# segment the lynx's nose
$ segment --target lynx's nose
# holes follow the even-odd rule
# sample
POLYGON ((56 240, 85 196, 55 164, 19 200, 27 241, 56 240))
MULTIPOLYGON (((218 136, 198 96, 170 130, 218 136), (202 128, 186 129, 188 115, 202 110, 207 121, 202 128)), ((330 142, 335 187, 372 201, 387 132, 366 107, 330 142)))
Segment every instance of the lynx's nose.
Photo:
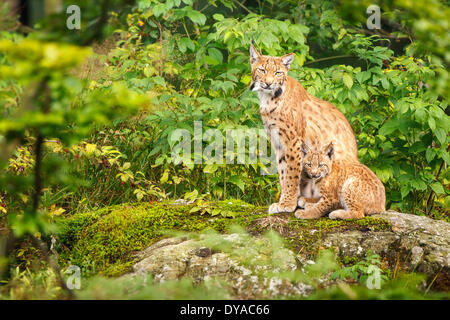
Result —
POLYGON ((310 174, 311 178, 317 179, 315 178, 320 178, 320 172, 311 172, 310 174))
POLYGON ((271 88, 274 82, 274 78, 269 76, 267 76, 265 80, 265 83, 267 88, 271 88))

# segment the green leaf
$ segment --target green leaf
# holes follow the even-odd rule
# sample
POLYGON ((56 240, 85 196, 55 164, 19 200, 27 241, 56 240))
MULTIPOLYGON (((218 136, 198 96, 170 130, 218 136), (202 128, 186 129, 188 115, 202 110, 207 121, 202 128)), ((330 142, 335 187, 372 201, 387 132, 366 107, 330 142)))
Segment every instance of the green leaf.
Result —
POLYGON ((429 163, 434 159, 436 154, 435 153, 433 149, 434 148, 429 148, 426 150, 426 154, 425 154, 427 162, 429 163))
POLYGON ((195 206, 188 212, 190 213, 194 213, 202 210, 202 208, 197 206, 195 206))
POLYGON ((387 90, 389 89, 390 85, 388 79, 386 77, 382 77, 381 80, 382 87, 387 90))
POLYGON ((436 130, 434 132, 441 145, 444 145, 446 141, 446 133, 444 129, 440 128, 436 128, 436 130))
POLYGON ((152 81, 157 84, 161 86, 165 87, 166 85, 164 78, 160 76, 156 76, 152 78, 152 81))
POLYGON ((355 77, 360 84, 361 84, 369 79, 371 74, 367 71, 361 71, 363 72, 358 72, 355 76, 355 77))
POLYGON ((200 25, 204 25, 206 21, 206 16, 200 12, 192 9, 190 8, 191 9, 186 11, 187 15, 192 21, 192 22, 196 23, 200 25))
POLYGON ((435 193, 439 195, 445 193, 444 189, 441 183, 437 182, 435 182, 430 185, 430 186, 435 193))
POLYGON ((216 172, 219 166, 216 164, 209 164, 204 167, 203 172, 208 173, 212 173, 216 172))
POLYGON ((195 49, 195 45, 194 42, 190 39, 186 37, 182 38, 177 40, 177 44, 179 48, 182 53, 185 53, 187 49, 190 49, 192 51, 196 50, 195 49))
POLYGON ((153 12, 156 18, 162 15, 167 11, 166 6, 164 3, 162 3, 155 5, 153 8, 153 12))
POLYGON ((217 21, 220 21, 224 20, 224 16, 221 14, 215 13, 217 14, 213 14, 213 18, 217 21))
POLYGON ((397 130, 399 130, 403 133, 408 133, 410 129, 414 124, 413 122, 403 118, 401 119, 391 119, 389 120, 380 128, 379 133, 380 135, 387 136, 391 134, 397 130))
POLYGON ((450 165, 450 156, 449 152, 448 152, 445 150, 439 150, 438 153, 439 157, 440 157, 445 161, 447 165, 450 165))
POLYGON ((353 80, 351 76, 349 74, 345 73, 343 76, 343 80, 344 84, 349 88, 347 89, 351 89, 351 88, 353 85, 353 80))
POLYGON ((427 184, 423 181, 420 179, 416 179, 411 181, 411 185, 417 190, 423 191, 427 189, 427 184))
POLYGON ((401 188, 401 196, 403 200, 409 193, 410 191, 410 189, 409 185, 403 185, 401 188))
POLYGON ((229 181, 239 187, 243 193, 245 191, 245 187, 241 177, 242 176, 236 175, 229 177, 229 181))
POLYGON ((216 60, 218 64, 221 64, 223 61, 223 56, 222 54, 218 49, 214 48, 209 48, 208 51, 209 56, 215 60, 216 60))
POLYGON ((431 115, 428 119, 428 123, 431 130, 434 131, 435 131, 436 127, 436 123, 433 117, 431 115))

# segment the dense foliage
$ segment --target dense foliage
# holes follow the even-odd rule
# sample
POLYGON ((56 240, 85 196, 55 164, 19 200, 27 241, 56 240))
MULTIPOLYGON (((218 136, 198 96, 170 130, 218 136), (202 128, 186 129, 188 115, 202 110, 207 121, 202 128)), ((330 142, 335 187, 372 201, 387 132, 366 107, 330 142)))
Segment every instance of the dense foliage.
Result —
POLYGON ((23 36, 9 19, 1 20, 0 43, 0 170, 0 213, 3 223, 13 230, 16 238, 30 234, 47 242, 54 229, 52 223, 57 216, 69 217, 74 214, 125 202, 152 202, 165 198, 197 201, 192 211, 231 218, 232 213, 210 210, 205 202, 236 198, 257 205, 267 205, 277 200, 279 189, 277 176, 260 174, 271 164, 260 160, 252 164, 208 163, 204 152, 202 164, 193 161, 197 153, 177 164, 172 161, 173 135, 179 128, 194 133, 195 121, 201 121, 203 138, 200 142, 204 150, 214 141, 206 132, 220 132, 224 137, 230 129, 262 129, 256 94, 248 89, 251 80, 248 51, 251 40, 263 54, 279 55, 295 51, 295 59, 290 72, 311 94, 333 103, 346 115, 357 137, 360 160, 374 171, 386 186, 387 208, 447 220, 450 200, 449 173, 448 59, 449 40, 448 36, 449 6, 444 2, 434 1, 429 6, 410 1, 391 1, 382 5, 384 30, 375 32, 365 28, 367 4, 350 1, 337 5, 330 1, 244 1, 140 0, 134 1, 112 1, 109 9, 89 1, 80 1, 82 12, 88 12, 83 21, 82 32, 64 30, 65 14, 48 17, 34 27, 39 31, 23 36), (73 44, 84 44, 93 40, 98 40, 91 50, 73 44))

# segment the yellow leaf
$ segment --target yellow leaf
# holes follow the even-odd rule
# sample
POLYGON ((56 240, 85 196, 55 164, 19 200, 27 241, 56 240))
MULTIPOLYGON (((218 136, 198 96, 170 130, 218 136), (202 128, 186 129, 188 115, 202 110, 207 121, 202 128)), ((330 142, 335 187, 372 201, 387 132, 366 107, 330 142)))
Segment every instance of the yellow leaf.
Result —
POLYGON ((167 182, 168 178, 168 174, 169 174, 168 170, 165 170, 160 180, 161 184, 163 184, 167 182))
MULTIPOLYGON (((62 208, 52 208, 50 212, 50 215, 54 216, 58 216, 65 212, 66 210, 62 208)), ((55 205, 51 206, 54 207, 54 206, 55 205)))
POLYGON ((29 197, 22 193, 19 193, 19 196, 24 203, 27 203, 29 198, 29 197))
POLYGON ((122 169, 124 170, 128 170, 126 169, 130 168, 131 165, 130 162, 125 162, 123 165, 122 169))
POLYGON ((86 149, 86 154, 88 157, 92 155, 95 151, 97 147, 95 144, 89 144, 87 143, 85 147, 86 149))

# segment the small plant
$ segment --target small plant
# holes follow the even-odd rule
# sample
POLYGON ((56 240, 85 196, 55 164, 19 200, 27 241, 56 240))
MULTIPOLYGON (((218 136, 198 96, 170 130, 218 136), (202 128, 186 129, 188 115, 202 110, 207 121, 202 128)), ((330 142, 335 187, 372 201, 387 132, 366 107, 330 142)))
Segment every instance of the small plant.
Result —
POLYGON ((351 259, 344 259, 344 263, 346 262, 350 264, 349 266, 346 266, 331 274, 330 278, 333 280, 337 279, 348 280, 361 283, 363 285, 367 285, 371 286, 368 281, 370 277, 378 277, 377 281, 377 289, 379 289, 381 285, 387 281, 387 277, 381 268, 381 263, 380 256, 374 253, 369 250, 366 254, 365 258, 359 261, 355 261, 351 259))

